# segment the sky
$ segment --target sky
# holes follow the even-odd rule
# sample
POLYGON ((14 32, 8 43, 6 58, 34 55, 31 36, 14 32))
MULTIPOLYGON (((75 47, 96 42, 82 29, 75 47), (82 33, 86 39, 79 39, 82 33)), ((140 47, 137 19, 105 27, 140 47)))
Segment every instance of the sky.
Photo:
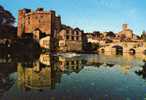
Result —
POLYGON ((74 28, 78 27, 86 32, 99 31, 103 32, 106 31, 110 31, 117 32, 121 31, 122 24, 129 24, 129 27, 133 30, 135 34, 141 34, 143 30, 146 30, 146 0, 0 0, 0 5, 1 5, 6 9, 10 11, 16 18, 16 24, 17 22, 18 14, 18 10, 21 9, 25 8, 29 8, 34 10, 39 7, 43 7, 46 10, 55 10, 57 14, 61 16, 62 22, 62 23, 70 26, 74 28))

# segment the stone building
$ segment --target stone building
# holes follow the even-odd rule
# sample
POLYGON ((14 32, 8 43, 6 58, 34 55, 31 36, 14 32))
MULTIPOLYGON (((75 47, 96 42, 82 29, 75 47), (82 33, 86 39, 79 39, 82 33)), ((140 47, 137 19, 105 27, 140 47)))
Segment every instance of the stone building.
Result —
MULTIPOLYGON (((56 15, 55 11, 44 11, 43 8, 37 8, 36 11, 32 11, 31 9, 25 9, 19 10, 18 23, 18 25, 17 36, 21 38, 22 36, 22 34, 32 33, 33 34, 33 38, 37 40, 38 40, 43 37, 39 36, 43 33, 45 34, 42 36, 50 36, 50 40, 51 44, 55 42, 56 40, 57 34, 61 29, 61 18, 60 16, 56 16, 56 15)), ((51 46, 53 46, 52 44, 51 46)))
POLYGON ((122 29, 122 31, 118 33, 119 38, 120 37, 124 37, 128 39, 132 39, 134 34, 133 35, 133 31, 132 30, 128 28, 128 24, 123 24, 122 29))
POLYGON ((17 37, 18 36, 20 38, 24 36, 22 35, 31 34, 32 38, 39 42, 41 47, 49 49, 53 51, 57 49, 58 46, 59 48, 59 50, 62 51, 80 51, 84 48, 82 48, 83 44, 83 31, 78 28, 72 29, 74 28, 68 27, 66 26, 61 24, 61 17, 56 15, 55 11, 44 11, 43 8, 37 8, 36 11, 32 11, 31 9, 25 9, 19 10, 18 23, 17 37))
POLYGON ((59 32, 59 51, 82 51, 83 49, 83 31, 78 28, 72 29, 74 28, 68 27, 67 27, 63 29, 59 32))

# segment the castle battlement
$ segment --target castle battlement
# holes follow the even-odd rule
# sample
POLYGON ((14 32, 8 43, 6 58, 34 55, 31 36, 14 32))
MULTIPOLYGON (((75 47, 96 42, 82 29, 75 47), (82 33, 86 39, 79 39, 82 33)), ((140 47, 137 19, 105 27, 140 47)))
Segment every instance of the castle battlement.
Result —
POLYGON ((19 13, 23 13, 27 14, 34 13, 52 13, 53 14, 54 13, 55 15, 55 11, 53 10, 48 10, 50 11, 45 10, 42 8, 38 8, 35 10, 24 8, 20 10, 19 9, 19 13))

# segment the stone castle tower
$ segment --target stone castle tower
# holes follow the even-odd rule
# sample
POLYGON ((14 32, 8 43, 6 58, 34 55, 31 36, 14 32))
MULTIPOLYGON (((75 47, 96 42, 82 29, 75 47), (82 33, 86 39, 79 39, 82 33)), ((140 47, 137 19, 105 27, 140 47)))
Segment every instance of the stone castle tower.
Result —
POLYGON ((51 36, 55 36, 55 33, 58 33, 61 29, 61 20, 60 16, 56 16, 55 11, 44 11, 43 8, 37 8, 36 11, 32 11, 31 9, 25 9, 19 10, 18 21, 18 27, 17 36, 20 37, 21 37, 23 33, 33 33, 34 30, 39 29, 39 30, 47 35, 51 36))

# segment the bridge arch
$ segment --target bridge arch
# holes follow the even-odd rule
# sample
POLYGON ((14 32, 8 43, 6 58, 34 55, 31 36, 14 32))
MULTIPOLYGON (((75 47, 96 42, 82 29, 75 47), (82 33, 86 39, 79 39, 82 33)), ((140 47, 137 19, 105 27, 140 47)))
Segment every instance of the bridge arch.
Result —
POLYGON ((116 49, 115 50, 116 55, 123 54, 123 47, 119 45, 115 45, 111 47, 116 49))
POLYGON ((146 55, 146 48, 143 52, 144 55, 146 55))
POLYGON ((104 53, 105 51, 105 49, 103 47, 101 50, 101 53, 104 53))
POLYGON ((137 52, 136 51, 134 48, 130 48, 132 49, 129 49, 129 53, 133 55, 137 52))

